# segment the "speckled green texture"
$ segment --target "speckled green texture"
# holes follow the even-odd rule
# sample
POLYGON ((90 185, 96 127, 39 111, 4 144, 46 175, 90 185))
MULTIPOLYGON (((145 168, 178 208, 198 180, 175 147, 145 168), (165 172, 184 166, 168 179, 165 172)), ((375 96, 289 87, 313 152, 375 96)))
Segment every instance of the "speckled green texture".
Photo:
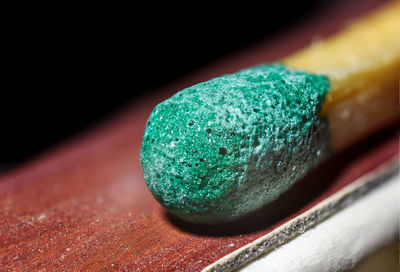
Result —
POLYGON ((329 89, 329 81, 327 77, 291 70, 280 64, 269 64, 246 69, 233 74, 221 76, 185 89, 156 106, 146 125, 141 151, 141 162, 145 179, 149 188, 156 198, 165 208, 185 220, 209 224, 229 221, 255 210, 277 198, 300 178, 312 167, 324 158, 328 152, 328 134, 327 123, 322 120, 319 114, 325 95, 329 89))

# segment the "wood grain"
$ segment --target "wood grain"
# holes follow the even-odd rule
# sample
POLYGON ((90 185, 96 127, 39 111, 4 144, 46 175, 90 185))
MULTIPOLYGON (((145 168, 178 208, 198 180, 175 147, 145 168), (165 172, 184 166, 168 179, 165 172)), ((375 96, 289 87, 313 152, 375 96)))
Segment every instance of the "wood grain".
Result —
POLYGON ((274 203, 248 217, 231 224, 209 227, 184 223, 167 213, 154 199, 145 186, 139 162, 139 151, 145 123, 153 107, 160 101, 184 87, 220 74, 230 72, 265 61, 275 60, 307 44, 313 35, 327 35, 337 30, 348 20, 381 5, 381 1, 368 0, 361 9, 355 2, 343 4, 336 10, 322 13, 301 27, 276 36, 274 41, 268 40, 211 66, 161 90, 158 96, 139 101, 133 101, 132 107, 96 128, 8 174, 0 179, 0 271, 198 271, 225 255, 263 235, 339 190, 398 154, 398 129, 391 129, 335 157, 314 171, 274 203))

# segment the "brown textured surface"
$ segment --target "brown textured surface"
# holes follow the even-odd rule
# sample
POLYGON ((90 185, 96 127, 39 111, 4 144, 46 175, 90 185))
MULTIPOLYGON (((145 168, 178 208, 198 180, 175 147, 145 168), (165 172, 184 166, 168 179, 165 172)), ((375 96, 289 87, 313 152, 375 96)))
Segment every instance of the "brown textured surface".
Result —
POLYGON ((177 90, 216 75, 230 72, 265 61, 275 60, 306 44, 314 34, 328 34, 338 29, 345 21, 380 5, 380 1, 369 0, 361 9, 355 2, 339 6, 337 10, 318 16, 300 28, 279 36, 273 42, 267 41, 218 63, 168 88, 156 98, 134 102, 130 110, 94 131, 51 152, 0 179, 0 271, 70 270, 75 271, 95 270, 152 271, 198 271, 228 253, 265 234, 278 225, 333 193, 397 154, 399 150, 397 129, 387 132, 328 161, 270 206, 243 220, 225 226, 209 227, 196 226, 184 223, 167 214, 152 197, 144 183, 139 163, 139 150, 145 122, 155 104, 177 90))

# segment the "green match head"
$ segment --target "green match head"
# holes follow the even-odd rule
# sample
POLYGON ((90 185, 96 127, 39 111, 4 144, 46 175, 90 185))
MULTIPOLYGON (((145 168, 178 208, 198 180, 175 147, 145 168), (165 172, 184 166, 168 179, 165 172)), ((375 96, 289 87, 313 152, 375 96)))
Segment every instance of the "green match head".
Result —
POLYGON ((150 190, 158 201, 167 209, 181 218, 189 221, 208 224, 230 221, 259 208, 275 199, 286 190, 310 168, 323 158, 327 151, 328 139, 326 122, 320 119, 319 112, 329 87, 328 78, 289 69, 280 64, 258 66, 233 74, 221 76, 185 89, 156 106, 147 123, 143 139, 140 157, 145 179, 150 190))

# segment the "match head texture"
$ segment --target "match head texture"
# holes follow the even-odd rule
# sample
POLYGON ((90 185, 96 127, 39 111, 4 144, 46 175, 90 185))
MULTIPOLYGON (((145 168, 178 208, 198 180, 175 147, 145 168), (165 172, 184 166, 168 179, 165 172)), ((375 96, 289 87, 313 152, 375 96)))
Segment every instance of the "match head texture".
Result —
POLYGON ((165 208, 185 220, 209 224, 230 221, 257 209, 275 199, 317 163, 327 155, 329 143, 329 135, 327 123, 320 116, 320 111, 325 95, 329 90, 329 81, 327 77, 302 72, 290 69, 280 64, 271 64, 258 66, 209 80, 183 90, 156 106, 146 125, 141 151, 141 164, 148 187, 155 197, 165 208))

